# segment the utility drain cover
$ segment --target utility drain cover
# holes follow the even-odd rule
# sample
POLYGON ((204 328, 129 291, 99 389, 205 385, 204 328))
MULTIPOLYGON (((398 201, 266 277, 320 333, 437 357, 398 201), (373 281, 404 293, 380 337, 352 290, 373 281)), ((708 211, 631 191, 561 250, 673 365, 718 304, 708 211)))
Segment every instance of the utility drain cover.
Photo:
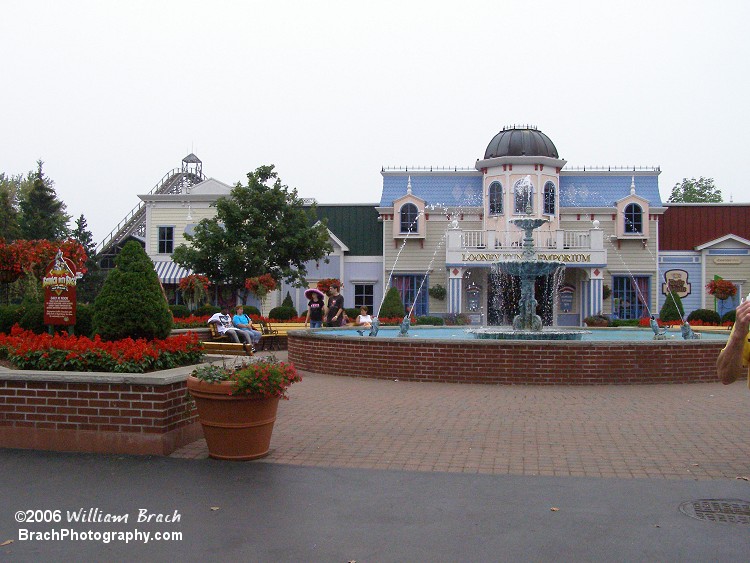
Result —
POLYGON ((744 500, 734 499, 700 499, 682 503, 679 507, 680 511, 686 515, 700 520, 723 523, 739 524, 750 525, 750 502, 744 500))

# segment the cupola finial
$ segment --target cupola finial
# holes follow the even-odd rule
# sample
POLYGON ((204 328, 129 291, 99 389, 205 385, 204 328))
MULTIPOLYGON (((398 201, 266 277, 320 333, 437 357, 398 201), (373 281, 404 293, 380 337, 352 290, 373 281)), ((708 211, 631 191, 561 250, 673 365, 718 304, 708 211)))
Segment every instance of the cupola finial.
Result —
POLYGON ((412 194, 411 178, 408 175, 407 190, 407 194, 410 195, 412 194))

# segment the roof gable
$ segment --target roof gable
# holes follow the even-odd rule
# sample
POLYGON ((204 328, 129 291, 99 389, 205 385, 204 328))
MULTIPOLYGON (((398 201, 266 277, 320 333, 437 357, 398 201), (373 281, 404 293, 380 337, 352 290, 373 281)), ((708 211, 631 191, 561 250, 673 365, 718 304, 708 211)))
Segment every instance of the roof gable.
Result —
POLYGON ((224 183, 213 178, 210 178, 188 188, 188 193, 196 195, 200 194, 211 195, 228 195, 231 193, 232 187, 224 183))

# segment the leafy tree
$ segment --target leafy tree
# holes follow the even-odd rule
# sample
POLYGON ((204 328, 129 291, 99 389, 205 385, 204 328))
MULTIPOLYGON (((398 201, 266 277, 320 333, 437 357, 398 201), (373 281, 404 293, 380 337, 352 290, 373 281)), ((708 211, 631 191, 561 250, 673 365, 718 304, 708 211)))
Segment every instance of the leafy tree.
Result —
POLYGON ((8 241, 13 241, 20 237, 20 228, 18 222, 19 217, 18 196, 21 180, 21 175, 8 177, 4 173, 0 173, 0 237, 8 241))
POLYGON ((693 179, 684 178, 681 183, 677 183, 673 188, 670 196, 668 202, 676 203, 680 202, 685 203, 719 203, 723 201, 723 197, 720 189, 715 186, 713 178, 708 178, 700 177, 699 179, 691 178, 693 179))
POLYGON ((198 273, 206 274, 214 283, 227 285, 239 291, 243 303, 247 299, 246 279, 268 274, 278 281, 283 280, 293 285, 302 286, 307 272, 305 262, 313 260, 320 260, 332 251, 325 222, 315 222, 314 208, 306 212, 296 190, 282 184, 272 165, 265 165, 247 175, 249 185, 236 184, 229 197, 219 199, 216 203, 217 213, 214 218, 202 220, 196 227, 193 235, 184 235, 192 246, 181 245, 174 250, 173 261, 198 273))
POLYGON ((670 290, 665 297, 665 301, 660 311, 659 316, 660 320, 664 322, 673 321, 681 321, 684 315, 684 307, 680 297, 675 292, 670 290))
POLYGON ((38 168, 30 191, 20 202, 21 217, 19 223, 23 239, 35 239, 58 240, 65 238, 69 232, 67 224, 71 217, 65 213, 66 205, 58 199, 54 189, 54 182, 43 175, 43 163, 40 159, 38 163, 38 168))
POLYGON ((397 288, 391 287, 387 292, 379 312, 377 314, 380 318, 397 317, 401 318, 405 316, 405 308, 402 300, 397 288))
POLYGON ((128 337, 152 339, 168 337, 172 327, 172 316, 152 263, 139 243, 135 241, 128 241, 116 259, 116 268, 110 272, 94 304, 93 330, 105 340, 115 340, 128 337))
POLYGON ((94 257, 95 245, 93 238, 93 234, 89 231, 85 217, 82 213, 75 222, 75 228, 71 233, 71 238, 79 242, 86 252, 88 257, 86 263, 87 272, 77 283, 77 295, 78 301, 88 303, 93 302, 99 292, 102 288, 108 272, 101 269, 98 262, 94 257))

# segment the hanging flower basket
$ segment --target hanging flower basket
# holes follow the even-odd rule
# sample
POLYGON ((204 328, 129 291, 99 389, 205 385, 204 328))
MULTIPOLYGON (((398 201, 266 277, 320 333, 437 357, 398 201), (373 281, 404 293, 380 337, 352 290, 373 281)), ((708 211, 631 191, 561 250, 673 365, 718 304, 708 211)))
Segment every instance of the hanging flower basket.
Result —
POLYGON ((21 273, 13 270, 0 270, 0 283, 10 283, 16 280, 20 277, 21 273))
POLYGON ((737 294, 737 288, 733 283, 726 280, 721 279, 719 280, 712 280, 705 286, 709 294, 713 295, 717 300, 724 300, 737 294))

